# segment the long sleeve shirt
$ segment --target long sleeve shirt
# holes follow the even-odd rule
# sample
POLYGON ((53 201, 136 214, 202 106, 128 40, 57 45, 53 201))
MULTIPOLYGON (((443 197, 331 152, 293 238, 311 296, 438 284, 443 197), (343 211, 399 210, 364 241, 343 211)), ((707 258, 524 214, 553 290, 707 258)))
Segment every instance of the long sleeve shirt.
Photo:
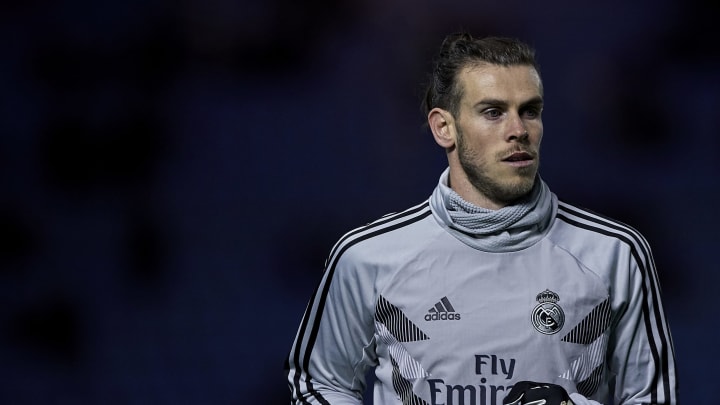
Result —
POLYGON ((575 404, 676 404, 677 388, 673 347, 650 247, 642 235, 627 225, 562 202, 538 178, 538 187, 544 188, 530 223, 517 230, 512 225, 492 235, 476 235, 456 227, 448 210, 447 170, 429 200, 402 212, 390 215, 343 235, 331 251, 320 284, 310 300, 286 364, 293 404, 361 404, 367 370, 374 370, 376 378, 373 393, 375 404, 487 405, 500 404, 515 382, 525 380, 554 383, 565 387, 575 404), (507 235, 524 235, 518 243, 507 235))

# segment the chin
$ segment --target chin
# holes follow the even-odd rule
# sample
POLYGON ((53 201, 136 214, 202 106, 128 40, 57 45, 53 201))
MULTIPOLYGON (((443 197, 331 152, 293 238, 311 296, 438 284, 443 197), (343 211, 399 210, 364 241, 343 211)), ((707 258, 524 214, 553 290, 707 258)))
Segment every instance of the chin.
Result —
POLYGON ((496 191, 499 199, 507 203, 513 203, 523 198, 532 192, 535 182, 535 177, 531 178, 525 178, 512 182, 506 184, 496 191))

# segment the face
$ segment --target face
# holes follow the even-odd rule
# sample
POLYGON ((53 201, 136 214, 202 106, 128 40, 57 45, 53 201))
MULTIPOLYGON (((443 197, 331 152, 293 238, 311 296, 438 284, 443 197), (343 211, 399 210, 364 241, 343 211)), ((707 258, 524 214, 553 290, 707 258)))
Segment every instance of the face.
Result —
POLYGON ((463 69, 457 78, 463 90, 458 110, 450 129, 454 128, 455 150, 448 153, 451 164, 451 186, 468 201, 490 208, 497 208, 511 204, 531 191, 539 166, 539 152, 543 131, 541 115, 542 109, 542 85, 538 74, 534 68, 529 66, 512 66, 508 67, 485 64, 481 66, 463 69))

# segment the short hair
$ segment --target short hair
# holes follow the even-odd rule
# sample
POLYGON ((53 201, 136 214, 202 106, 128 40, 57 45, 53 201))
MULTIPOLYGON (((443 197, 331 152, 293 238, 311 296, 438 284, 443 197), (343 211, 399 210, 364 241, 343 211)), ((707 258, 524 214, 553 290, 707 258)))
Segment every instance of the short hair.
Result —
POLYGON ((534 48, 516 39, 501 37, 474 38, 468 33, 462 32, 448 35, 444 40, 434 61, 432 73, 428 80, 428 84, 423 102, 423 109, 426 115, 434 108, 438 107, 450 111, 453 115, 457 115, 460 101, 464 92, 457 80, 458 75, 464 68, 485 63, 504 66, 524 65, 531 66, 539 73, 539 67, 536 61, 534 48))

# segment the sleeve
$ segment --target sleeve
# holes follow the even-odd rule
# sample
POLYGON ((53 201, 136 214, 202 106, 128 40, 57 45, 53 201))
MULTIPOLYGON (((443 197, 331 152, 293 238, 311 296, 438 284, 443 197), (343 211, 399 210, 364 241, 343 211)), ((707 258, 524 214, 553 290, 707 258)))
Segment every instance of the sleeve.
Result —
POLYGON ((376 364, 374 333, 374 306, 372 277, 366 266, 358 265, 351 252, 330 254, 324 274, 308 305, 286 363, 286 370, 293 404, 361 404, 366 384, 365 373, 376 364))
POLYGON ((639 404, 676 404, 678 400, 674 350, 669 326, 664 313, 659 282, 650 248, 643 236, 636 232, 632 232, 627 240, 630 249, 619 257, 613 302, 617 315, 610 333, 608 352, 610 369, 615 375, 615 402, 622 405, 639 404))
MULTIPOLYGON (((624 227, 625 234, 616 234, 624 242, 619 254, 613 256, 615 271, 611 281, 612 304, 614 319, 610 329, 607 356, 610 386, 614 388, 614 403, 620 405, 659 404, 678 404, 674 351, 668 323, 664 313, 661 297, 661 291, 650 247, 644 237, 632 228, 624 227)), ((569 393, 574 405, 602 405, 578 393, 569 393)))

